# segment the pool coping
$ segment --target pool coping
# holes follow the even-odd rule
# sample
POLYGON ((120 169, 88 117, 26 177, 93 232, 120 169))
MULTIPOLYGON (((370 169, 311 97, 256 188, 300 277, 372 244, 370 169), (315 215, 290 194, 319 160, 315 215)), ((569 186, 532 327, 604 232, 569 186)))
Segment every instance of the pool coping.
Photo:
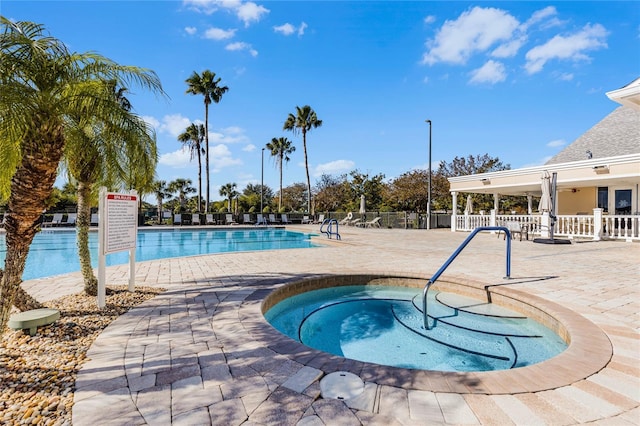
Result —
POLYGON ((244 327, 254 340, 277 353, 301 364, 321 370, 325 375, 337 371, 347 371, 357 375, 367 382, 413 390, 493 395, 535 392, 559 388, 581 381, 605 368, 613 356, 613 347, 608 337, 597 325, 571 310, 555 303, 516 289, 508 287, 509 281, 504 284, 489 284, 454 276, 443 276, 433 287, 470 296, 489 295, 494 303, 530 316, 557 332, 569 345, 565 351, 546 361, 529 366, 506 370, 479 372, 449 372, 405 369, 352 360, 313 349, 282 334, 267 322, 262 314, 278 300, 300 292, 337 285, 353 285, 386 281, 420 280, 425 284, 430 277, 418 274, 391 275, 386 273, 346 275, 328 274, 286 281, 264 287, 249 294, 240 307, 239 318, 244 327))

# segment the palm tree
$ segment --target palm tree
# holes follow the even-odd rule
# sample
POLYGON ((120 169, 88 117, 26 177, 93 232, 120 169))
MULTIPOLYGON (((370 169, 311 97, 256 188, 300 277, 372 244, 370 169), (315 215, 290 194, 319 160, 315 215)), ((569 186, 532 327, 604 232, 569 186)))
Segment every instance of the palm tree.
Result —
POLYGON ((196 189, 191 186, 193 182, 189 179, 179 178, 168 184, 168 191, 173 194, 177 193, 179 195, 177 196, 181 213, 184 209, 187 201, 187 195, 191 193, 195 193, 196 189))
POLYGON ((67 148, 66 134, 72 117, 92 117, 98 122, 110 122, 115 125, 125 125, 129 114, 114 102, 112 93, 108 93, 101 82, 114 80, 121 86, 135 84, 159 93, 163 93, 159 79, 152 71, 137 67, 120 65, 96 53, 71 53, 61 41, 45 34, 43 25, 27 22, 13 22, 0 16, 0 122, 0 198, 8 198, 8 217, 5 225, 6 235, 6 249, 5 266, 0 283, 0 335, 5 330, 12 304, 23 310, 33 308, 32 300, 25 300, 26 293, 19 291, 28 251, 39 225, 39 220, 47 199, 51 195, 61 157, 67 148))
POLYGON ((316 113, 308 104, 302 107, 296 106, 296 114, 289 113, 282 129, 292 131, 294 135, 301 131, 302 134, 307 183, 307 211, 311 213, 311 189, 309 173, 306 138, 307 132, 322 125, 322 120, 318 120, 316 113))
POLYGON ((114 81, 104 83, 104 89, 113 96, 113 101, 121 108, 130 114, 125 127, 108 122, 101 122, 92 117, 70 117, 75 126, 71 126, 66 133, 67 139, 64 160, 70 175, 78 182, 77 197, 77 241, 80 265, 84 280, 84 288, 86 293, 93 296, 97 295, 97 280, 92 269, 88 234, 90 223, 91 193, 99 186, 107 186, 111 187, 124 186, 132 189, 138 186, 147 187, 148 176, 153 176, 157 159, 157 152, 154 134, 142 119, 130 113, 131 105, 124 95, 127 89, 118 89, 114 81))
POLYGON ((202 146, 203 139, 206 137, 206 133, 204 125, 200 124, 198 125, 191 123, 182 134, 178 135, 178 141, 183 142, 183 147, 187 147, 190 152, 190 157, 192 161, 195 153, 197 154, 198 164, 198 213, 202 212, 201 206, 202 190, 202 180, 201 176, 202 172, 201 159, 201 154, 205 152, 204 148, 202 146))
POLYGON ((204 96, 205 114, 205 159, 206 181, 206 202, 205 206, 206 212, 209 212, 210 180, 209 167, 210 169, 209 158, 209 124, 208 120, 209 112, 209 106, 212 102, 219 103, 224 93, 228 92, 228 87, 219 85, 222 78, 216 78, 216 74, 208 70, 204 70, 201 75, 194 71, 192 75, 186 80, 188 87, 186 93, 204 96))
POLYGON ((162 224, 162 212, 163 200, 171 196, 171 194, 168 190, 167 186, 166 181, 162 180, 158 180, 154 182, 154 188, 153 192, 155 196, 157 201, 158 219, 158 224, 162 224))
POLYGON ((289 153, 290 155, 295 151, 295 147, 293 146, 291 141, 283 137, 278 138, 272 138, 271 142, 267 143, 266 146, 270 151, 271 155, 275 158, 276 164, 279 168, 280 174, 280 186, 278 207, 278 211, 280 211, 282 204, 282 193, 283 171, 283 161, 286 162, 290 161, 289 153))
POLYGON ((220 187, 219 194, 222 196, 228 199, 228 211, 231 212, 231 209, 232 199, 238 195, 238 193, 236 190, 237 186, 236 183, 228 183, 220 187))

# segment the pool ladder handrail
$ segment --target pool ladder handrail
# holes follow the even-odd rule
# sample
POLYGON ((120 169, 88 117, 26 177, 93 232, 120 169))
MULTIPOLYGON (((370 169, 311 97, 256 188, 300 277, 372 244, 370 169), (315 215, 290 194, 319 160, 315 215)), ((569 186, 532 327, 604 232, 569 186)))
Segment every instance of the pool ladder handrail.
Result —
POLYGON ((338 223, 336 219, 324 219, 320 227, 320 232, 326 234, 330 240, 332 235, 335 235, 337 240, 341 240, 341 237, 338 231, 339 227, 338 223), (327 229, 325 230, 322 228, 326 225, 325 224, 327 225, 327 229), (335 233, 332 228, 335 223, 335 233))
POLYGON ((504 231, 506 235, 505 239, 506 243, 506 274, 505 279, 510 279, 511 247, 511 232, 507 227, 501 226, 483 226, 475 228, 467 238, 461 244, 433 276, 429 280, 423 290, 423 303, 424 325, 426 331, 431 329, 428 324, 427 303, 427 296, 429 288, 433 285, 440 276, 462 251, 475 236, 477 234, 482 231, 504 231))

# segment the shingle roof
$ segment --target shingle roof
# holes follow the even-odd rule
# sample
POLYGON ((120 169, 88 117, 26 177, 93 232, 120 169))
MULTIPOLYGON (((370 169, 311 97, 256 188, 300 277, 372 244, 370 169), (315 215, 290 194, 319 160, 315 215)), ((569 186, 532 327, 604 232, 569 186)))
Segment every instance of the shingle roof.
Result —
POLYGON ((640 110, 622 106, 616 109, 611 113, 555 156, 545 164, 555 164, 587 159, 587 151, 592 152, 592 158, 602 158, 636 153, 640 153, 640 110))

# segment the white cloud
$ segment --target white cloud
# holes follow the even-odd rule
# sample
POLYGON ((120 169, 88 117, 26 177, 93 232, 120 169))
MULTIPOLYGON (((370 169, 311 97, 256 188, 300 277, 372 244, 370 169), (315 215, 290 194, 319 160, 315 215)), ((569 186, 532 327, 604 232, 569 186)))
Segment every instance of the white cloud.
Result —
POLYGON ((257 147, 253 144, 249 144, 242 148, 243 151, 247 152, 251 152, 255 151, 257 147))
POLYGON ((274 32, 279 33, 286 36, 290 36, 296 32, 299 37, 303 35, 305 31, 308 26, 305 22, 302 22, 299 27, 296 27, 290 23, 286 23, 282 25, 273 27, 274 32))
POLYGON ((431 15, 424 17, 424 23, 427 24, 431 24, 435 22, 436 20, 435 16, 431 15))
POLYGON ((269 10, 262 6, 252 2, 247 2, 240 5, 235 9, 238 17, 240 19, 244 22, 246 28, 253 22, 259 22, 263 15, 269 13, 269 10))
POLYGON ((557 140, 554 140, 549 142, 546 146, 552 148, 556 148, 561 147, 566 145, 566 141, 561 139, 557 140))
POLYGON ((258 54, 257 50, 253 49, 251 45, 251 44, 244 42, 235 42, 228 44, 225 48, 226 50, 233 51, 242 51, 246 50, 247 51, 255 58, 258 54))
POLYGON ((185 27, 185 29, 184 29, 187 34, 192 35, 196 33, 197 31, 198 30, 194 27, 185 27))
POLYGON ((355 162, 348 160, 338 160, 316 166, 313 173, 314 177, 318 177, 324 174, 333 175, 340 174, 351 171, 355 168, 355 162))
POLYGON ((572 81, 574 77, 574 74, 572 73, 562 73, 558 75, 557 78, 562 81, 572 81))
POLYGON ((232 38, 235 34, 236 30, 234 29, 226 30, 218 28, 210 28, 205 31, 204 37, 208 39, 219 40, 224 40, 232 38))
POLYGON ((582 61, 589 61, 590 57, 585 52, 589 50, 593 50, 607 47, 606 40, 608 33, 602 25, 598 24, 593 25, 588 24, 583 29, 576 33, 566 36, 557 35, 543 45, 536 46, 527 52, 525 68, 529 74, 534 74, 540 72, 548 61, 556 59, 561 60, 567 60, 575 62, 582 61))
POLYGON ((304 22, 302 22, 300 26, 298 28, 298 36, 303 36, 306 29, 309 26, 304 22))
POLYGON ((440 62, 444 62, 456 64, 465 64, 471 55, 477 52, 483 52, 489 49, 497 43, 509 41, 519 25, 518 20, 502 9, 474 7, 460 15, 456 20, 446 21, 437 33, 434 39, 430 40, 426 43, 428 50, 423 56, 422 63, 430 65, 440 62))
POLYGON ((155 122, 158 123, 154 126, 158 132, 167 133, 175 138, 185 130, 192 122, 191 120, 186 117, 184 117, 180 114, 174 114, 170 115, 166 115, 163 117, 161 122, 155 122))
POLYGON ((219 144, 212 147, 211 148, 209 157, 213 172, 216 173, 227 167, 242 165, 244 163, 239 159, 233 158, 232 154, 228 147, 224 144, 219 144))
POLYGON ((160 126, 160 121, 155 118, 156 117, 148 116, 142 116, 142 119, 148 124, 158 131, 160 126))
POLYGON ((489 60, 482 67, 475 70, 471 72, 471 76, 470 83, 490 83, 494 84, 500 82, 505 81, 506 77, 506 73, 505 68, 503 64, 497 61, 489 60))
POLYGON ((158 161, 159 165, 163 165, 174 168, 182 168, 191 167, 191 157, 190 153, 188 149, 178 149, 178 150, 160 155, 158 161))
POLYGON ((266 14, 270 11, 264 7, 253 2, 243 2, 240 0, 183 0, 183 4, 195 11, 209 15, 221 10, 225 10, 234 14, 242 21, 244 22, 245 26, 249 26, 253 22, 258 22, 266 14))
POLYGON ((236 126, 230 126, 232 127, 223 128, 216 132, 210 131, 209 134, 209 139, 210 143, 230 144, 243 143, 248 143, 249 141, 248 137, 244 134, 244 129, 236 126))
POLYGON ((274 26, 273 28, 276 33, 280 33, 286 36, 288 36, 292 34, 296 31, 295 27, 291 24, 289 23, 285 23, 285 24, 278 26, 274 26))

